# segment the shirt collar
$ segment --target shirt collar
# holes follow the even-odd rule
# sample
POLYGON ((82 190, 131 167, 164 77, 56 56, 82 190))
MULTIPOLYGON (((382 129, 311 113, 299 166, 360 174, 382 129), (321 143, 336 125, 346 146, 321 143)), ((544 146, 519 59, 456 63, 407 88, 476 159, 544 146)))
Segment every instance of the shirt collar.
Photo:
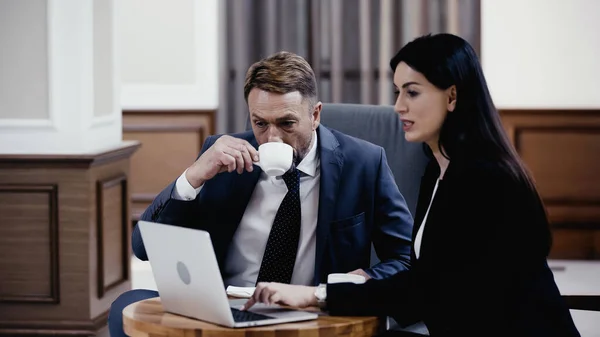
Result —
POLYGON ((318 164, 317 155, 317 144, 318 140, 316 131, 313 131, 313 142, 311 148, 307 154, 297 166, 297 169, 307 175, 313 177, 315 176, 318 164))

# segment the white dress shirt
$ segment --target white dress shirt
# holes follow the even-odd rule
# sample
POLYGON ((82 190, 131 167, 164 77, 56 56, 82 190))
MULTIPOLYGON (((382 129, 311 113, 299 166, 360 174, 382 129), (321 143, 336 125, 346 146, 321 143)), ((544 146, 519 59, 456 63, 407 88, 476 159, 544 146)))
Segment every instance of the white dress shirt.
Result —
MULTIPOLYGON (((229 249, 223 272, 225 276, 225 284, 237 286, 254 286, 256 282, 269 235, 276 213, 288 190, 282 177, 271 177, 262 172, 241 220, 229 249)), ((313 144, 305 158, 298 164, 297 168, 300 172, 301 232, 295 264, 291 281, 292 284, 311 285, 314 275, 316 244, 316 231, 318 216, 320 177, 320 160, 317 154, 317 133, 313 132, 313 144)), ((187 180, 184 172, 177 181, 172 197, 179 200, 194 200, 202 187, 194 189, 187 180)))
POLYGON ((439 183, 440 180, 438 179, 434 188, 430 202, 429 206, 423 219, 420 227, 415 238, 414 246, 415 254, 416 258, 418 259, 420 255, 420 251, 423 234, 424 228, 427 220, 428 214, 436 193, 439 183))

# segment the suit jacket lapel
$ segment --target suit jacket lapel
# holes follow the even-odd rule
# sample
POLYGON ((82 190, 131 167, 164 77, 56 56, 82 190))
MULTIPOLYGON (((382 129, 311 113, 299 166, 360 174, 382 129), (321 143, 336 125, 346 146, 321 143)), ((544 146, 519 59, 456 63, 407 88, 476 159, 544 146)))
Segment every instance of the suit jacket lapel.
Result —
POLYGON ((439 176, 439 168, 435 159, 432 158, 426 169, 424 174, 421 179, 420 190, 414 220, 412 238, 413 249, 411 249, 411 257, 412 261, 416 261, 416 256, 414 252, 414 244, 417 232, 422 225, 422 222, 431 200, 434 185, 436 180, 435 177, 439 176))
POLYGON ((420 192, 414 219, 413 231, 412 235, 413 239, 413 243, 415 237, 418 230, 421 226, 422 222, 428 207, 431 200, 433 185, 434 187, 435 181, 431 181, 431 177, 423 176, 421 180, 420 188, 420 192))
POLYGON ((317 130, 318 134, 318 149, 320 157, 320 188, 318 218, 316 234, 316 243, 315 266, 313 284, 317 284, 321 282, 321 277, 323 258, 329 237, 329 226, 332 220, 333 220, 337 197, 337 193, 344 159, 342 153, 338 150, 339 143, 333 134, 325 127, 319 126, 317 130))

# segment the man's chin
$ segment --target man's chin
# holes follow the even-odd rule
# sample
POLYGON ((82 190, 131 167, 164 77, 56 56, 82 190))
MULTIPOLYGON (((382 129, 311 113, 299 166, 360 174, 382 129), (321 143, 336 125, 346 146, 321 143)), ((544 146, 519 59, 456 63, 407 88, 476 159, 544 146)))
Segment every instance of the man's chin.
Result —
POLYGON ((293 148, 293 162, 294 162, 296 166, 298 166, 300 162, 304 159, 310 150, 312 145, 312 140, 311 140, 303 151, 298 150, 295 148, 293 148))

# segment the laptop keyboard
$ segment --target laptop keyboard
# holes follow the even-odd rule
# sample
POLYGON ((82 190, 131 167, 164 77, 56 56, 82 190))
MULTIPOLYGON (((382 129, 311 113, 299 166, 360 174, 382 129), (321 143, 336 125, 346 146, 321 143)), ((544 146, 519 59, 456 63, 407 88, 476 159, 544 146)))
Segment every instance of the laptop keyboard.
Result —
POLYGON ((273 317, 268 316, 251 312, 249 311, 242 311, 231 307, 231 311, 235 322, 245 322, 263 320, 269 319, 273 319, 273 317))

